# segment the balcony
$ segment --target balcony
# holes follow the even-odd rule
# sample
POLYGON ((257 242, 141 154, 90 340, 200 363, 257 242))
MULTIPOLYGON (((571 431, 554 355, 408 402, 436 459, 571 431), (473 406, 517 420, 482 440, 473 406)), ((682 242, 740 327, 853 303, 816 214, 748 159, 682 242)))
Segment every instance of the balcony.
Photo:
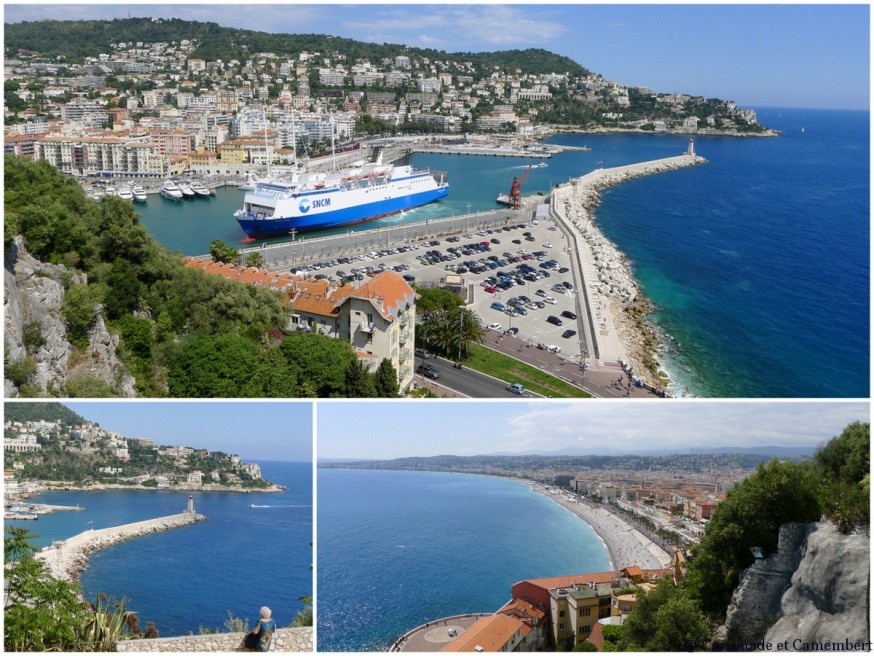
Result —
POLYGON ((373 322, 368 322, 362 318, 359 325, 359 330, 362 332, 367 333, 372 335, 375 331, 375 326, 373 322))

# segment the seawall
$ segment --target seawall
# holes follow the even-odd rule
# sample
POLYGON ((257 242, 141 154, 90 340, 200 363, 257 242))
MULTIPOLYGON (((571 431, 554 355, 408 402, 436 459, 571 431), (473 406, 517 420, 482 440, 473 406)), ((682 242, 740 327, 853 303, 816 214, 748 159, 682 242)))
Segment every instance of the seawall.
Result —
POLYGON ((588 320, 586 329, 595 359, 602 363, 618 363, 656 388, 667 382, 660 377, 655 353, 657 340, 651 327, 645 322, 646 304, 622 254, 603 234, 594 222, 593 209, 599 202, 601 190, 635 178, 706 163, 704 157, 688 154, 606 169, 598 169, 554 189, 550 201, 551 214, 571 233, 582 266, 583 294, 588 320))
MULTIPOLYGON (((116 644, 116 652, 216 652, 249 651, 244 649, 245 633, 222 633, 218 634, 195 635, 163 638, 122 641, 116 644)), ((313 652, 313 627, 301 627, 297 628, 277 628, 270 651, 277 652, 313 652)))
POLYGON ((183 513, 102 529, 86 531, 42 549, 35 557, 44 560, 51 575, 55 578, 73 582, 81 571, 86 567, 88 554, 124 541, 147 535, 206 521, 206 517, 193 512, 183 512, 183 513))

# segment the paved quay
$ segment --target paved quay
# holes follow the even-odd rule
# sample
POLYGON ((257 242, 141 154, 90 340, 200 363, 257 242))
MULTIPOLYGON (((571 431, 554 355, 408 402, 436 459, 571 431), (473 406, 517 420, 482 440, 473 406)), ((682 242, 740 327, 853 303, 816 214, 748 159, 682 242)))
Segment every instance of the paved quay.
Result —
POLYGON ((434 652, 441 651, 443 647, 463 633, 478 620, 483 617, 490 615, 490 613, 482 613, 448 617, 429 622, 413 629, 402 636, 389 648, 389 652, 434 652))
POLYGON ((193 512, 193 504, 183 513, 103 529, 89 530, 62 541, 58 541, 38 552, 35 557, 45 561, 50 574, 55 578, 73 582, 86 565, 88 554, 124 541, 147 535, 206 521, 207 517, 193 512))

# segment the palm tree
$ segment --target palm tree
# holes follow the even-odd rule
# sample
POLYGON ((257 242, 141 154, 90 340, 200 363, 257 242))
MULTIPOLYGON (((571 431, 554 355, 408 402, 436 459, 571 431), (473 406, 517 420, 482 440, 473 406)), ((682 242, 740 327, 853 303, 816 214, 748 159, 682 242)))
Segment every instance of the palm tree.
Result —
POLYGON ((485 338, 485 332, 480 319, 476 313, 468 308, 459 307, 448 310, 432 312, 428 315, 418 329, 424 341, 433 348, 442 352, 450 357, 456 356, 459 360, 469 357, 473 343, 482 343, 485 338))

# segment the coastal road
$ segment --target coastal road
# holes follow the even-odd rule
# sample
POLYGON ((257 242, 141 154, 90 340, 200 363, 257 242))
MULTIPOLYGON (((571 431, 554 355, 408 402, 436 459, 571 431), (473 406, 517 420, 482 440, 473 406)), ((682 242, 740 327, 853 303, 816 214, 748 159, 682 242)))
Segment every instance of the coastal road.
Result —
MULTIPOLYGON (((541 398, 537 395, 529 391, 522 397, 505 389, 508 384, 469 368, 455 369, 451 361, 438 357, 429 357, 425 362, 434 366, 440 371, 441 377, 434 382, 467 397, 474 398, 541 398)), ((417 375, 420 385, 429 381, 417 375)), ((416 357, 416 368, 422 363, 422 358, 416 357)))

